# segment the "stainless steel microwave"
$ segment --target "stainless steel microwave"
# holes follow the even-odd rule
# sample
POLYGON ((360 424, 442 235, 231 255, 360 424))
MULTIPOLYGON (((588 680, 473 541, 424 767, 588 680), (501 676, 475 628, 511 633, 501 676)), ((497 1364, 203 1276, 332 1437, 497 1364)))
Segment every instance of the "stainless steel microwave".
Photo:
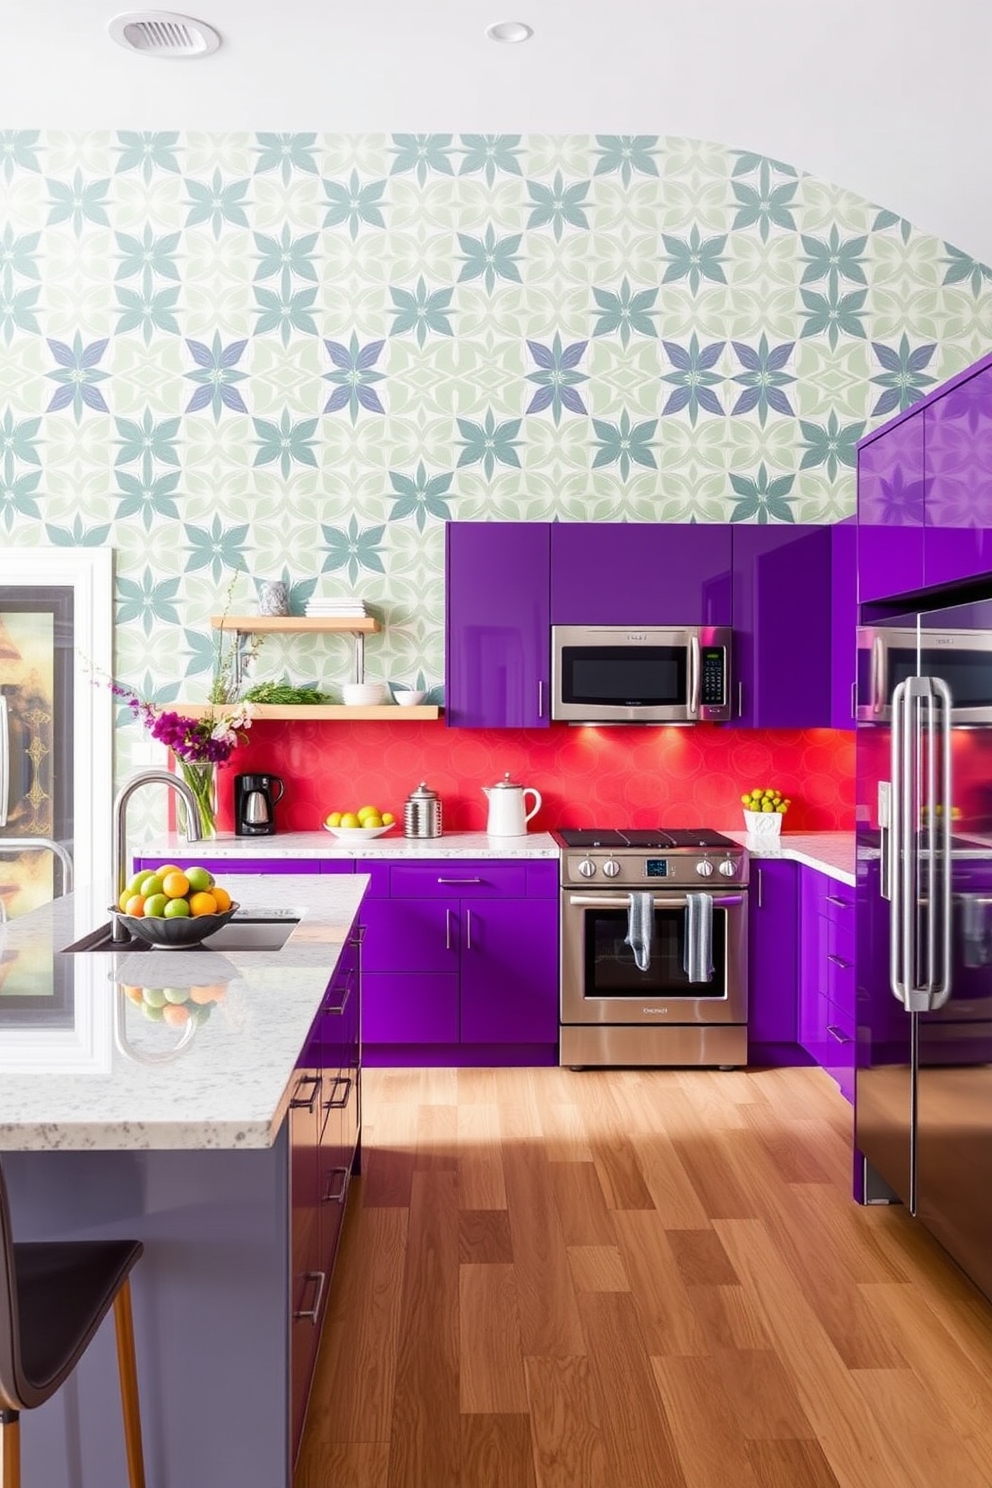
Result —
POLYGON ((890 724, 892 699, 897 684, 917 675, 936 677, 945 682, 951 694, 951 723, 958 725, 992 725, 992 634, 987 630, 932 629, 897 626, 859 629, 857 661, 857 720, 862 723, 890 724))
POLYGON ((722 722, 730 719, 731 628, 712 626, 655 627, 589 626, 552 626, 552 719, 575 723, 644 724, 722 722))

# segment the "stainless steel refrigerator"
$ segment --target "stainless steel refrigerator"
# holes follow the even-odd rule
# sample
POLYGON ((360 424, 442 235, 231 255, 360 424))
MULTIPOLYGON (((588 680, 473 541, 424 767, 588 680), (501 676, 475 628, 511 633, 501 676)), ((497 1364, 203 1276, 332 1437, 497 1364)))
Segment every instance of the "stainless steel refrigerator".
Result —
POLYGON ((980 1288, 992 1299, 992 601, 983 600, 909 612, 858 632, 858 847, 856 1144, 864 1160, 862 1175, 866 1200, 901 1199, 980 1288))

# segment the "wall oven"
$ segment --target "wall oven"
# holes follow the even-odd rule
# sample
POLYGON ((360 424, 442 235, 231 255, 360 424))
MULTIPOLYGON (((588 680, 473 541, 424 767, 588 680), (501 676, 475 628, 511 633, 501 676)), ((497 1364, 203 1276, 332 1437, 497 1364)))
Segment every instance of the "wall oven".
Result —
POLYGON ((572 1067, 631 1065, 711 1065, 734 1068, 747 1063, 747 854, 740 846, 717 833, 693 829, 681 831, 563 831, 555 834, 561 847, 561 914, 560 1063, 572 1067), (649 953, 642 970, 631 944, 631 913, 635 906, 650 917, 649 953), (692 965, 691 953, 700 918, 706 923, 707 966, 692 965))
POLYGON ((730 720, 730 680, 731 628, 696 625, 682 627, 552 626, 552 719, 576 723, 678 723, 719 722, 730 720))
POLYGON ((987 725, 992 723, 992 634, 985 630, 927 630, 922 624, 919 629, 908 626, 865 628, 858 632, 857 675, 857 718, 860 723, 890 724, 892 720, 892 699, 897 685, 919 675, 940 677, 951 691, 951 725, 987 725))

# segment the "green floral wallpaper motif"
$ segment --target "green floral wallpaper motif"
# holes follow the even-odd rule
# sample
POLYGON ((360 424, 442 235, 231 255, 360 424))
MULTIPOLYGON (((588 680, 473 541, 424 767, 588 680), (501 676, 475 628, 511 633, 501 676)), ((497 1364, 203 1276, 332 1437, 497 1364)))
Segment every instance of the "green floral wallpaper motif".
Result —
MULTIPOLYGON (((112 544, 117 552, 117 673, 158 701, 204 696, 212 649, 206 625, 239 568, 234 609, 253 608, 252 577, 285 577, 299 611, 315 587, 362 594, 386 622, 366 653, 371 675, 439 684, 443 669, 443 520, 460 519, 831 522, 853 511, 855 440, 992 346, 992 270, 885 210, 783 162, 693 139, 650 137, 0 132, 0 540, 10 544, 112 544)), ((342 641, 303 637, 264 647, 259 672, 332 685, 347 678, 351 652, 342 641)))

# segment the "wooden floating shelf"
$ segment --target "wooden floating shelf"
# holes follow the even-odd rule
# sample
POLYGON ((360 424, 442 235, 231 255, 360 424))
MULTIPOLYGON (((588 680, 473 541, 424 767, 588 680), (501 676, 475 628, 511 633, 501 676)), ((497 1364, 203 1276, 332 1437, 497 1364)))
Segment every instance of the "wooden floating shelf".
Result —
POLYGON ((245 633, 335 633, 370 634, 380 632, 380 623, 376 617, 368 615, 362 617, 250 616, 234 616, 226 615, 211 617, 211 626, 222 631, 245 633))
MULTIPOLYGON (((440 706, 427 704, 405 707, 394 704, 367 706, 352 706, 340 704, 308 705, 284 705, 249 703, 252 719, 259 721, 289 720, 340 721, 352 721, 389 719, 397 721, 437 720, 442 712, 440 706)), ((205 716, 213 710, 214 704, 175 703, 168 707, 194 719, 205 716)))

